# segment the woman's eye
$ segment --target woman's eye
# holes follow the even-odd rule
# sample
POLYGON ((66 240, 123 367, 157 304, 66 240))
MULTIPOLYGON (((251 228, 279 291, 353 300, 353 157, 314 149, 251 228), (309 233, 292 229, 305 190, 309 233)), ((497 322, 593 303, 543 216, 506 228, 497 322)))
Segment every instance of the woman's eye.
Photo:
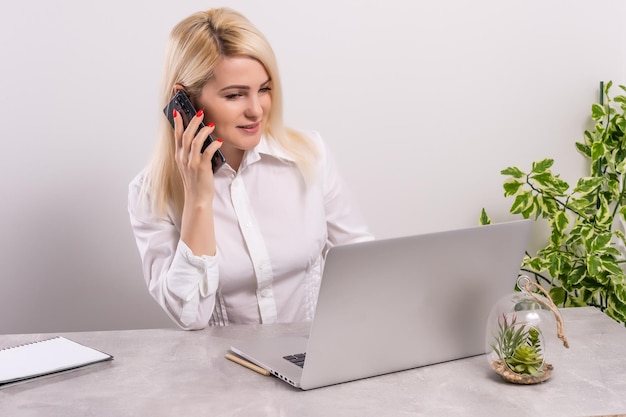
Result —
POLYGON ((243 95, 239 93, 234 93, 224 96, 229 100, 233 100, 243 95))
POLYGON ((264 87, 260 89, 260 92, 268 92, 272 90, 271 87, 267 86, 269 87, 264 87))

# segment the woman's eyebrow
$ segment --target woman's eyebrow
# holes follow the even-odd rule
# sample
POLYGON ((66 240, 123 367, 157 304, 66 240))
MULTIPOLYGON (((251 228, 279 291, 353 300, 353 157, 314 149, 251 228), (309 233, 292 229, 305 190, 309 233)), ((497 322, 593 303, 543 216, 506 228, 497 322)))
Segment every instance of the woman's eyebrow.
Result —
MULTIPOLYGON (((219 92, 221 92, 232 89, 246 90, 250 90, 250 86, 244 85, 229 85, 219 90, 219 92)), ((264 82, 264 83, 261 84, 261 88, 269 83, 270 83, 271 79, 269 79, 264 82)))

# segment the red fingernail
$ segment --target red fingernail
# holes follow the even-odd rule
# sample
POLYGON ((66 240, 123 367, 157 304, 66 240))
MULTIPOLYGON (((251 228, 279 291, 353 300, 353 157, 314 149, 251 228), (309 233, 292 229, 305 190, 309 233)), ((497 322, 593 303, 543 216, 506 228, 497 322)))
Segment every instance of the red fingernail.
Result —
POLYGON ((208 127, 213 127, 216 125, 212 122, 209 122, 208 127))
POLYGON ((218 138, 217 141, 221 143, 223 142, 223 140, 218 138))
POLYGON ((178 114, 177 110, 175 109, 174 108, 172 113, 174 118, 176 118, 178 114))
POLYGON ((197 111, 196 117, 202 117, 204 113, 203 110, 204 109, 201 109, 197 111))

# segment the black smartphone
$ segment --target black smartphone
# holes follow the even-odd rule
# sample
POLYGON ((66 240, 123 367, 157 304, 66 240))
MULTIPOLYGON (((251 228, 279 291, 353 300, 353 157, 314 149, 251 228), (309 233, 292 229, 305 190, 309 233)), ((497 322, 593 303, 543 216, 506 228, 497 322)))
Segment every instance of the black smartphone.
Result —
MULTIPOLYGON (((174 129, 174 125, 173 111, 175 108, 182 117, 184 129, 186 129, 190 121, 197 113, 187 94, 183 90, 179 90, 174 96, 163 111, 174 129)), ((227 161, 221 152, 218 149, 213 156, 212 161, 212 170, 214 173, 227 161)), ((203 144, 201 149, 201 153, 204 152, 207 146, 215 140, 209 135, 203 144)), ((196 133, 206 125, 202 121, 196 133)))

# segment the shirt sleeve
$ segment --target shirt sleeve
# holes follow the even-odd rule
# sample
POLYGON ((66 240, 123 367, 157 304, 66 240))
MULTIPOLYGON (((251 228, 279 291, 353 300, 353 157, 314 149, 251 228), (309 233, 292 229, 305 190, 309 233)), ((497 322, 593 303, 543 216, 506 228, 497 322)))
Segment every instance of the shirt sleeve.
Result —
POLYGON ((321 165, 323 172, 323 183, 324 201, 328 234, 328 246, 373 240, 374 236, 370 232, 366 223, 361 213, 356 204, 352 194, 340 174, 333 156, 323 141, 318 137, 321 147, 321 165))
POLYGON ((174 321, 182 328, 187 330, 200 329, 206 327, 213 313, 219 280, 217 256, 196 256, 180 238, 180 232, 170 216, 156 218, 151 214, 148 196, 142 195, 141 188, 142 179, 140 175, 130 183, 128 205, 131 225, 140 255, 144 277, 151 295, 174 321))

